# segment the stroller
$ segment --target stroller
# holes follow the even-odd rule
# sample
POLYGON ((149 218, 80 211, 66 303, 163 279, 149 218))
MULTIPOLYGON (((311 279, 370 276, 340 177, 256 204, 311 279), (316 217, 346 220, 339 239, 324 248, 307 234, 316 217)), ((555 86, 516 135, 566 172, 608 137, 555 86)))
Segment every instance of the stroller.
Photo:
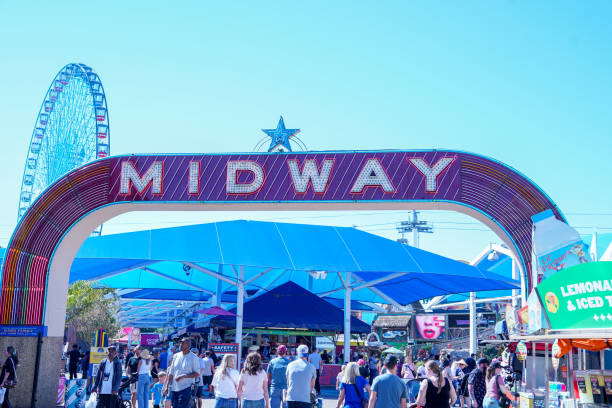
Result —
POLYGON ((130 385, 137 382, 137 377, 123 377, 117 394, 117 400, 118 398, 117 407, 120 408, 132 408, 131 398, 131 394, 129 390, 130 385), (127 395, 124 395, 126 390, 128 390, 127 395))

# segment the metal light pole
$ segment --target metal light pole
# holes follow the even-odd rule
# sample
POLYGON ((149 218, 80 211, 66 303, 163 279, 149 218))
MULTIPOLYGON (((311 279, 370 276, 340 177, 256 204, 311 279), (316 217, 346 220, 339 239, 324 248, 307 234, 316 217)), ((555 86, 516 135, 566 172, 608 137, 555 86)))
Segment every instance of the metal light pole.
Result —
POLYGON ((408 244, 408 240, 403 235, 410 232, 413 234, 412 241, 412 246, 419 248, 419 233, 433 233, 433 227, 429 225, 428 221, 418 221, 418 213, 415 209, 412 212, 412 221, 402 221, 397 227, 397 231, 403 236, 396 241, 404 244, 408 244))

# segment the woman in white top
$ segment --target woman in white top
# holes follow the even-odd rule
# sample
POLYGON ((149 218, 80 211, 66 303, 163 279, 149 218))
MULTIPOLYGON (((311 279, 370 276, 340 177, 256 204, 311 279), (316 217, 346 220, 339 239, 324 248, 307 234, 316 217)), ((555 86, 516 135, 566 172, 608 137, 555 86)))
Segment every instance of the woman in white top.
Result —
POLYGON ((269 408, 268 379, 266 374, 262 367, 262 363, 261 356, 256 352, 252 352, 247 356, 245 365, 240 376, 238 387, 238 398, 242 400, 242 408, 269 408))
POLYGON ((150 383, 151 379, 150 374, 152 366, 151 357, 148 350, 145 349, 140 352, 140 359, 138 365, 137 399, 138 407, 149 407, 150 383))
POLYGON ((238 408, 238 396, 237 391, 239 380, 239 372, 234 368, 236 363, 235 356, 229 354, 225 354, 219 367, 215 371, 212 383, 215 393, 215 408, 238 408))

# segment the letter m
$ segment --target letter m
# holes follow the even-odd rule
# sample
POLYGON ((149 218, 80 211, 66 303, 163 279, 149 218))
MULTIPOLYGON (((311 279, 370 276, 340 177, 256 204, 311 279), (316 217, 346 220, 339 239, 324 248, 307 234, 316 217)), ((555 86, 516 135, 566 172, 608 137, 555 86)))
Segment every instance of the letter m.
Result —
POLYGON ((121 165, 120 194, 131 194, 131 186, 133 185, 138 193, 141 194, 150 186, 153 194, 162 194, 163 179, 163 162, 159 161, 153 162, 142 177, 130 161, 123 161, 121 165))

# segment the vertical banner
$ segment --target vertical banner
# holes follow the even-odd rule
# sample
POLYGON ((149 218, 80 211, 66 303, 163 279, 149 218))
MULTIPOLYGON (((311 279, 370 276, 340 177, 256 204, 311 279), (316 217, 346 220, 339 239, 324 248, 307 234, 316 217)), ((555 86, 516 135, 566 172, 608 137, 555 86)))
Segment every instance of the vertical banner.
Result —
POLYGON ((66 388, 66 380, 65 376, 63 376, 59 378, 58 392, 57 397, 57 406, 63 406, 65 402, 64 400, 65 396, 66 388))

